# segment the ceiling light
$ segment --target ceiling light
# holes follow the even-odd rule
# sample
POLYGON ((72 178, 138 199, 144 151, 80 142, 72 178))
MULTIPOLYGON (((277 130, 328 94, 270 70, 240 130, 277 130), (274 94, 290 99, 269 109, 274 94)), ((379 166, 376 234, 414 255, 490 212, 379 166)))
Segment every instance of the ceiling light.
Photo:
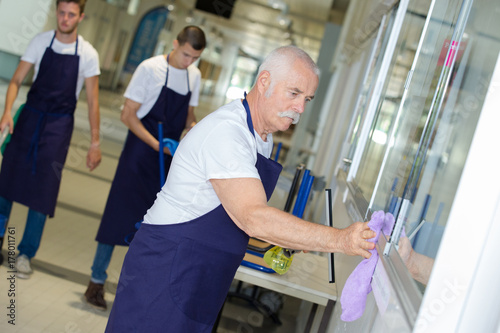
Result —
POLYGON ((268 0, 268 5, 275 9, 283 9, 288 6, 287 5, 283 0, 268 0))
POLYGON ((127 13, 130 15, 136 15, 137 13, 138 8, 140 4, 140 0, 131 0, 129 3, 127 10, 127 13))
POLYGON ((186 23, 191 24, 193 21, 194 23, 194 15, 193 10, 189 10, 188 14, 185 19, 186 23))
POLYGON ((289 16, 288 15, 288 6, 282 10, 282 11, 276 18, 279 24, 280 25, 284 27, 290 27, 290 26, 292 22, 289 16))
POLYGON ((173 11, 175 8, 175 0, 166 0, 166 6, 165 4, 166 8, 170 11, 173 11))
POLYGON ((284 26, 289 26, 291 22, 290 18, 282 13, 278 15, 277 20, 279 24, 279 25, 284 26))

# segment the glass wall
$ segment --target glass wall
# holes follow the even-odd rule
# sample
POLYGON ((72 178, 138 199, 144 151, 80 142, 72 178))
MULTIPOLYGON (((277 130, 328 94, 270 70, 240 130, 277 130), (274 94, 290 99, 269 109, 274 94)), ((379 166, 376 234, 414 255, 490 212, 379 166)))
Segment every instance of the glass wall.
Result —
MULTIPOLYGON (((403 228, 415 251, 431 259, 436 256, 467 156, 474 132, 500 48, 500 4, 495 0, 457 0, 423 1, 411 0, 405 16, 373 116, 369 115, 369 100, 378 93, 372 88, 377 77, 369 72, 355 112, 352 131, 346 140, 352 145, 347 159, 352 159, 352 167, 344 169, 351 174, 347 181, 368 204, 368 211, 360 213, 369 217, 371 212, 382 210, 393 213, 398 223, 388 241, 390 251, 395 251, 403 228), (363 139, 362 131, 368 129, 367 136, 363 139)), ((376 52, 371 69, 376 73, 384 52, 376 52)), ((381 35, 380 44, 383 50, 385 38, 381 35)), ((386 25, 391 25, 391 16, 387 17, 386 25)), ((425 285, 419 284, 421 291, 425 290, 425 285)))
MULTIPOLYGON (((451 35, 443 36, 438 42, 443 43, 437 62, 436 71, 448 76, 435 90, 435 96, 430 107, 435 107, 435 116, 429 119, 424 143, 421 150, 422 162, 415 164, 415 175, 408 187, 411 197, 412 208, 406 213, 407 217, 406 229, 410 232, 421 226, 413 240, 415 250, 428 256, 435 257, 460 178, 478 119, 500 48, 500 15, 497 1, 478 1, 472 5, 460 42, 455 51, 455 62, 447 65, 444 51, 450 43, 451 35)), ((439 82, 434 76, 432 83, 439 82)))
MULTIPOLYGON (((382 90, 376 114, 370 130, 370 136, 361 159, 360 165, 355 177, 355 181, 362 190, 365 197, 369 202, 375 188, 380 169, 383 163, 386 152, 394 142, 389 140, 391 132, 393 131, 396 122, 399 106, 403 98, 406 79, 412 65, 420 38, 422 32, 424 27, 426 14, 429 8, 421 2, 413 1, 409 3, 408 9, 398 40, 395 52, 389 67, 389 74, 386 79, 382 90)), ((382 205, 379 209, 385 209, 382 205)))

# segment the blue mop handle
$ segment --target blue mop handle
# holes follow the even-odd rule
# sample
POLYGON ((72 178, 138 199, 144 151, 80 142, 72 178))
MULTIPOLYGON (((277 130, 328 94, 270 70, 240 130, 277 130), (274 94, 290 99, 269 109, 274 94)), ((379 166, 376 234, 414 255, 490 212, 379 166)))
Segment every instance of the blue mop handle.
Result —
POLYGON ((163 150, 164 146, 163 137, 163 126, 162 122, 158 122, 158 131, 159 151, 159 157, 160 177, 160 188, 162 188, 164 183, 165 183, 165 177, 164 158, 164 154, 163 150))
POLYGON ((307 202, 312 188, 313 182, 315 177, 309 174, 307 179, 306 181, 306 185, 300 204, 297 217, 298 216, 299 218, 303 218, 304 213, 307 202))
POLYGON ((307 183, 308 177, 309 179, 310 170, 306 169, 304 172, 302 179, 301 184, 298 191, 294 207, 292 213, 295 216, 301 218, 300 213, 300 207, 302 203, 302 199, 305 194, 307 183))

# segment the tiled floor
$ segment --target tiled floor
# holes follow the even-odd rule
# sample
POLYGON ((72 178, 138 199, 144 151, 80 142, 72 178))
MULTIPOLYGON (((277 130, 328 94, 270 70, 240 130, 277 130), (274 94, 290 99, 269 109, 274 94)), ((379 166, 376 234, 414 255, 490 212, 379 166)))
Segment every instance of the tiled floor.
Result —
MULTIPOLYGON (((124 99, 119 95, 103 91, 100 95, 103 163, 95 170, 90 173, 84 164, 88 145, 88 124, 85 100, 81 98, 75 115, 76 123, 70 150, 64 172, 55 217, 47 220, 40 249, 32 262, 34 273, 30 279, 25 280, 13 277, 8 264, 14 257, 8 250, 14 249, 21 240, 28 208, 14 203, 9 225, 10 240, 6 240, 2 250, 5 260, 0 272, 0 332, 20 332, 25 333, 52 332, 56 333, 65 332, 79 333, 104 332, 109 311, 103 312, 93 309, 81 300, 89 280, 90 270, 96 246, 95 237, 127 129, 119 120, 120 108, 124 99)), ((218 332, 294 332, 298 309, 302 302, 290 297, 286 297, 280 315, 283 325, 277 325, 254 309, 243 303, 237 301, 226 304, 218 332)), ((106 300, 111 308, 122 263, 127 247, 116 247, 108 272, 109 277, 106 286, 106 300)), ((199 119, 207 114, 213 107, 206 101, 197 110, 199 119)), ((0 80, 0 109, 2 111, 7 82, 0 80)), ((15 106, 19 105, 24 98, 27 88, 23 87, 15 106)))

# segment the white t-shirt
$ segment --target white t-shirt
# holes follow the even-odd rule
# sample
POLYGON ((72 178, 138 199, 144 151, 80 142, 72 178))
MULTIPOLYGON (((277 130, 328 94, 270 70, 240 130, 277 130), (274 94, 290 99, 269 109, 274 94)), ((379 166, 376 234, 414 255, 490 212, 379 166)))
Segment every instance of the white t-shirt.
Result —
MULTIPOLYGON (((138 103, 142 104, 137 113, 138 118, 141 119, 148 114, 155 103, 165 83, 167 71, 167 63, 164 55, 159 55, 145 60, 137 67, 127 88, 124 96, 138 103)), ((185 96, 188 92, 188 88, 186 70, 168 66, 168 80, 167 87, 180 94, 185 96)), ((193 64, 187 68, 189 79, 189 83, 190 91, 192 92, 189 105, 194 107, 198 105, 201 77, 201 71, 193 64)))
POLYGON ((147 212, 144 218, 144 223, 155 224, 171 224, 190 221, 209 212, 221 204, 211 184, 210 179, 253 178, 260 179, 256 166, 257 152, 268 158, 271 154, 273 146, 272 134, 268 135, 266 142, 259 135, 253 136, 248 128, 246 113, 241 100, 235 100, 210 114, 191 129, 181 142, 174 156, 165 185, 158 194, 154 204, 147 212))
MULTIPOLYGON (((80 57, 79 64, 79 70, 76 94, 77 100, 82 88, 85 78, 94 77, 92 76, 100 75, 100 71, 98 53, 90 43, 86 41, 80 36, 78 36, 78 48, 77 52, 80 57)), ((50 30, 36 35, 30 42, 21 60, 34 64, 34 73, 33 82, 36 78, 38 73, 41 60, 54 35, 54 30, 50 30)), ((68 44, 62 43, 55 38, 52 47, 53 51, 60 54, 75 54, 75 47, 76 42, 68 44)))

